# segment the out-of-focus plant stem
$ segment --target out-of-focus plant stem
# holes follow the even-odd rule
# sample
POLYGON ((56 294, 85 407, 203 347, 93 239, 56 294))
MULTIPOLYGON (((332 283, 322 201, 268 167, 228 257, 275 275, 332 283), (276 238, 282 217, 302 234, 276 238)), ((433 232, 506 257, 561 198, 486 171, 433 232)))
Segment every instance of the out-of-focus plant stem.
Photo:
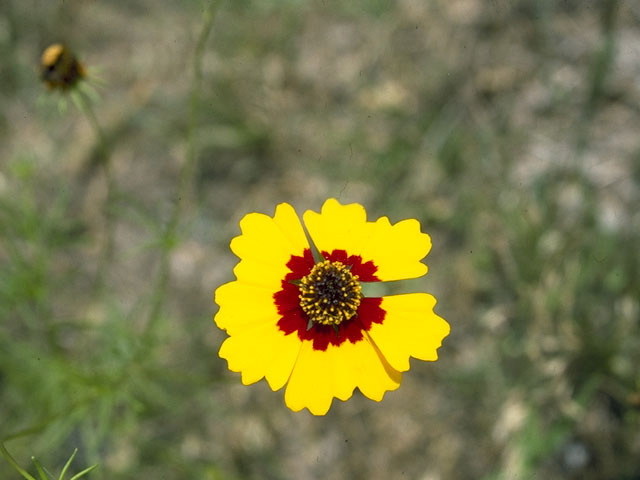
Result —
POLYGON ((191 185, 197 166, 197 156, 196 133, 198 121, 201 82, 202 78, 202 61, 207 41, 210 35, 215 18, 222 0, 213 0, 208 3, 203 13, 203 24, 197 40, 192 63, 192 78, 189 101, 189 115, 186 139, 186 157, 180 173, 174 206, 163 233, 162 254, 159 271, 145 328, 145 333, 152 331, 161 315, 161 311, 164 305, 169 281, 169 263, 170 255, 177 242, 176 236, 179 220, 187 205, 191 185))
POLYGON ((578 124, 579 128, 577 136, 576 150, 578 154, 584 152, 589 141, 589 127, 606 93, 606 82, 612 69, 616 55, 616 39, 618 15, 620 4, 620 0, 607 0, 601 4, 601 43, 593 58, 589 74, 589 85, 581 122, 578 124))
POLYGON ((105 134, 98 120, 89 98, 82 92, 78 92, 77 99, 79 105, 86 117, 97 139, 101 166, 103 170, 106 184, 106 196, 103 209, 104 221, 104 232, 105 232, 101 255, 96 272, 96 280, 95 287, 97 292, 101 292, 104 288, 106 279, 107 268, 113 256, 114 246, 114 215, 113 213, 115 193, 115 178, 110 159, 109 145, 105 134))

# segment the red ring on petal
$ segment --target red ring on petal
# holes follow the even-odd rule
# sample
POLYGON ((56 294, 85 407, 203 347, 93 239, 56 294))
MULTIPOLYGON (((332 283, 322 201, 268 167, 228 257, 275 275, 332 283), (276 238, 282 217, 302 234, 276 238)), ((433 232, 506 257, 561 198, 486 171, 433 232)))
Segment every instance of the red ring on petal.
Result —
MULTIPOLYGON (((329 344, 336 346, 348 340, 352 343, 356 343, 364 338, 362 331, 368 331, 373 323, 382 323, 386 313, 380 306, 382 298, 362 298, 357 314, 352 319, 342 322, 336 332, 333 326, 325 325, 313 325, 311 329, 307 329, 309 319, 299 305, 299 288, 291 281, 300 279, 309 274, 315 263, 310 249, 305 249, 303 256, 292 256, 287 264, 290 271, 282 281, 282 289, 274 294, 274 300, 281 318, 276 325, 286 334, 296 333, 301 341, 307 340, 313 342, 313 349, 323 351, 327 349, 329 344)), ((323 257, 331 261, 338 261, 346 265, 350 265, 352 274, 358 275, 360 281, 379 281, 375 274, 377 268, 372 261, 363 262, 361 257, 356 255, 348 256, 345 250, 335 250, 330 253, 322 251, 323 257)))
POLYGON ((324 258, 333 262, 337 261, 343 264, 351 267, 351 273, 358 276, 359 281, 364 282, 368 282, 381 281, 375 274, 377 268, 372 261, 363 262, 361 257, 356 255, 348 256, 346 250, 334 250, 330 253, 323 251, 322 255, 324 258))

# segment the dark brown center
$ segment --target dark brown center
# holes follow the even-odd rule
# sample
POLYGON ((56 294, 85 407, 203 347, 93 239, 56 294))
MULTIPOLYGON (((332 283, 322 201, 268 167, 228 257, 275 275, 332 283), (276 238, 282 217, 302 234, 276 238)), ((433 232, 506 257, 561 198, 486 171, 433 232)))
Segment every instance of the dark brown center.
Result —
POLYGON ((327 260, 316 264, 308 275, 301 279, 299 286, 299 294, 300 306, 310 320, 309 326, 316 324, 337 326, 346 320, 350 319, 357 313, 362 297, 362 289, 357 276, 352 274, 349 268, 340 262, 333 262, 327 260))

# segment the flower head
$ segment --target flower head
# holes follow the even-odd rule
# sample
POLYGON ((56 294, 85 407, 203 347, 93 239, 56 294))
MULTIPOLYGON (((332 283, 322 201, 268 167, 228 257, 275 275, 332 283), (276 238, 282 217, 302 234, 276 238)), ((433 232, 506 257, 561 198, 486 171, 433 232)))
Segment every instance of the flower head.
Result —
POLYGON ((421 232, 418 221, 411 218, 392 225, 386 217, 367 222, 365 209, 359 204, 342 205, 333 198, 325 202, 320 213, 308 211, 302 216, 310 241, 294 209, 288 204, 279 204, 273 217, 257 213, 249 213, 240 222, 242 234, 231 241, 231 249, 240 259, 234 270, 237 280, 218 287, 214 298, 220 308, 214 320, 229 336, 221 346, 219 355, 228 361, 229 370, 242 373, 242 383, 248 385, 265 378, 274 391, 286 386, 284 403, 295 412, 307 407, 314 415, 323 415, 328 411, 334 397, 344 401, 350 398, 356 387, 369 398, 380 402, 385 392, 399 388, 403 372, 410 369, 409 357, 430 361, 437 361, 437 351, 450 329, 448 323, 433 312, 436 299, 427 293, 418 293, 378 297, 363 296, 363 283, 415 278, 424 275, 428 269, 421 261, 432 247, 429 236, 421 232))
POLYGON ((44 83, 51 89, 57 89, 66 90, 75 86, 78 82, 86 76, 86 71, 84 66, 67 47, 61 44, 53 44, 45 49, 41 57, 41 77, 44 83))

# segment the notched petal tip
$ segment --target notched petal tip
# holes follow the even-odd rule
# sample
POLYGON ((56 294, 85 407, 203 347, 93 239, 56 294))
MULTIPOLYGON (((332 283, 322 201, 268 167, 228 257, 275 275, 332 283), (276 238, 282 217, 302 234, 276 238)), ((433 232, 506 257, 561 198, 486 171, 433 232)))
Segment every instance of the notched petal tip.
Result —
POLYGON ((285 404, 291 411, 295 412, 299 412, 303 410, 307 410, 310 414, 317 417, 326 415, 330 409, 333 403, 333 399, 331 399, 327 405, 318 406, 312 405, 304 405, 292 403, 288 403, 286 397, 286 391, 285 393, 285 404))
POLYGON ((450 325, 442 318, 432 311, 436 301, 434 297, 425 293, 416 293, 383 297, 381 308, 386 311, 385 321, 380 324, 373 324, 369 334, 382 354, 392 367, 400 371, 408 371, 410 367, 410 357, 425 361, 434 361, 438 359, 437 351, 442 345, 443 340, 450 334, 450 325))
POLYGON ((231 251, 241 259, 251 259, 275 266, 284 266, 292 255, 301 255, 305 248, 308 248, 308 243, 298 216, 291 205, 282 203, 277 206, 273 217, 260 213, 249 213, 240 220, 241 235, 233 238, 230 244, 231 251))
POLYGON ((371 234, 361 249, 362 258, 372 260, 378 268, 377 275, 382 281, 388 281, 415 278, 425 275, 429 269, 422 261, 431 250, 431 240, 428 234, 421 232, 419 222, 415 219, 406 219, 392 225, 387 217, 382 217, 372 223, 371 234))
POLYGON ((283 387, 291 375, 300 347, 300 341, 294 335, 286 335, 269 323, 260 323, 240 333, 231 336, 224 341, 219 350, 219 356, 227 360, 229 370, 242 373, 242 383, 246 385, 253 384, 265 377, 271 389, 275 391, 283 387))

